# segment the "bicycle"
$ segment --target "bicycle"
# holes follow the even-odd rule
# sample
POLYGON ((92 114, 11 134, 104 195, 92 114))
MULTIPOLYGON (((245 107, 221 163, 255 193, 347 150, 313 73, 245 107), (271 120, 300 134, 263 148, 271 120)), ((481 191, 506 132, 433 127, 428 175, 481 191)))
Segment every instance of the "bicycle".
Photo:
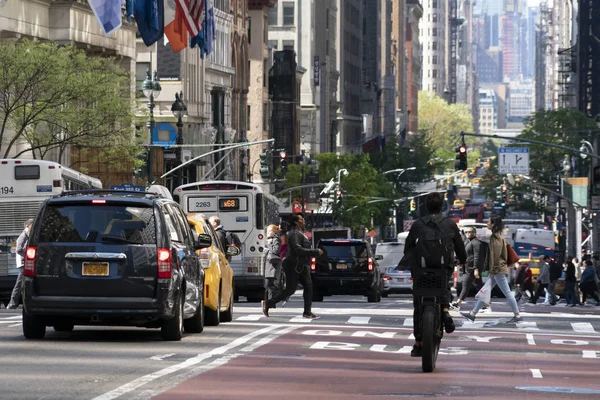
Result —
POLYGON ((447 271, 443 269, 425 268, 415 268, 413 271, 413 295, 421 298, 420 304, 421 316, 422 366, 423 372, 432 372, 435 368, 440 345, 443 337, 444 329, 442 314, 442 304, 441 300, 446 297, 447 293, 448 278, 447 271))

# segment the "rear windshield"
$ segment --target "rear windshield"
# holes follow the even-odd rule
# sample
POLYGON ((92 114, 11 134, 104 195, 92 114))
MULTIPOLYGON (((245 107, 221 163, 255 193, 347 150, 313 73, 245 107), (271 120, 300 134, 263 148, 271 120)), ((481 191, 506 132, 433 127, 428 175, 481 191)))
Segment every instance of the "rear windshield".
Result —
POLYGON ((404 254, 404 245, 399 243, 395 244, 379 244, 376 250, 376 255, 380 255, 384 258, 380 262, 380 264, 389 265, 397 265, 403 256, 404 254))
POLYGON ((45 208, 38 242, 93 242, 116 243, 149 244, 156 244, 156 234, 154 213, 152 207, 113 206, 109 205, 96 206, 85 204, 79 205, 51 205, 45 208))
POLYGON ((367 246, 363 243, 355 244, 344 242, 338 243, 329 243, 325 244, 321 243, 318 247, 323 249, 325 254, 329 257, 336 258, 348 258, 357 257, 364 258, 368 257, 367 246))

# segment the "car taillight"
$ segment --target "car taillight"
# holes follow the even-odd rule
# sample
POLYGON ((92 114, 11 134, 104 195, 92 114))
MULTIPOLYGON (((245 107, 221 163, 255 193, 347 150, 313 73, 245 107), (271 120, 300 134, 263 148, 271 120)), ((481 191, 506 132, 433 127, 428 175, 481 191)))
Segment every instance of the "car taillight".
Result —
POLYGON ((385 275, 383 276, 383 280, 390 281, 393 279, 389 276, 385 275))
POLYGON ((310 269, 313 271, 317 270, 316 269, 316 259, 317 258, 313 257, 311 259, 310 269))
POLYGON ((208 248, 204 248, 200 250, 200 261, 202 268, 206 268, 205 269, 210 267, 210 257, 209 250, 208 248))
POLYGON ((370 256, 368 259, 368 269, 369 271, 373 271, 373 260, 370 256))
POLYGON ((172 264, 171 253, 170 249, 162 248, 158 248, 158 279, 167 279, 171 278, 172 274, 172 264))
POLYGON ((24 276, 29 277, 34 277, 35 273, 36 248, 36 247, 32 246, 28 246, 30 247, 27 247, 26 252, 24 264, 24 270, 23 272, 24 276))

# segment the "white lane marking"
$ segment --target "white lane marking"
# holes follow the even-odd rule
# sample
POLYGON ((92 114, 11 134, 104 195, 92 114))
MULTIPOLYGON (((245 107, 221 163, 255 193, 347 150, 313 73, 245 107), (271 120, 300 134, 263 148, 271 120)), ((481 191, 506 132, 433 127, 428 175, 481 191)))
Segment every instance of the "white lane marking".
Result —
MULTIPOLYGON (((219 357, 207 364, 202 364, 190 370, 183 371, 169 378, 167 386, 164 385, 159 388, 145 390, 139 395, 133 397, 133 399, 150 399, 186 381, 187 380, 213 369, 219 367, 244 354, 240 352, 236 352, 219 357)), ((278 336, 289 332, 299 327, 297 326, 290 326, 273 333, 260 340, 263 346, 278 336)), ((241 350, 242 352, 254 346, 249 346, 241 350)))
POLYGON ((409 327, 413 327, 414 323, 413 319, 411 318, 406 318, 403 323, 403 326, 409 327))
POLYGON ((20 323, 16 324, 7 326, 10 328, 14 327, 18 327, 22 326, 22 323, 20 323))
POLYGON ((301 316, 296 316, 290 319, 289 322, 292 323, 305 323, 312 322, 312 319, 306 318, 300 315, 301 316))
POLYGON ((292 326, 280 330, 269 335, 257 341, 251 345, 241 349, 242 352, 251 352, 260 347, 272 341, 278 336, 283 335, 292 331, 298 327, 292 326))
POLYGON ((278 326, 267 326, 265 328, 255 331, 236 339, 225 345, 214 349, 206 353, 199 354, 180 363, 172 365, 168 367, 150 374, 140 377, 113 390, 96 397, 92 400, 112 400, 132 391, 141 386, 157 379, 197 364, 207 359, 217 355, 221 355, 234 348, 242 345, 254 338, 258 336, 278 328, 278 326))
POLYGON ((15 320, 0 320, 0 324, 14 324, 15 322, 15 320))
POLYGON ((0 319, 1 320, 9 320, 22 319, 22 315, 15 315, 17 316, 4 317, 0 319))
POLYGON ((149 359, 158 361, 162 361, 166 358, 170 357, 176 354, 177 353, 168 353, 170 354, 158 355, 150 357, 149 358, 149 359))
POLYGON ((351 316, 347 322, 349 324, 353 324, 364 325, 368 324, 371 318, 372 317, 363 317, 351 316))
POLYGON ((533 378, 543 378, 542 374, 539 369, 530 369, 533 378))
POLYGON ((243 316, 236 318, 236 320, 241 321, 259 321, 263 316, 264 315, 256 314, 248 314, 250 315, 243 316))
POLYGON ((591 323, 585 322, 577 322, 575 323, 571 323, 572 329, 576 332, 591 333, 595 333, 595 330, 591 323))
POLYGON ((582 358, 598 358, 598 355, 600 352, 595 351, 591 350, 586 350, 582 351, 582 358))
POLYGON ((517 329, 522 330, 532 330, 537 331, 541 330, 537 327, 537 323, 536 322, 532 322, 526 321, 528 322, 517 322, 516 325, 517 329))
POLYGON ((526 334, 527 342, 530 345, 536 345, 533 334, 528 334, 530 333, 526 334))

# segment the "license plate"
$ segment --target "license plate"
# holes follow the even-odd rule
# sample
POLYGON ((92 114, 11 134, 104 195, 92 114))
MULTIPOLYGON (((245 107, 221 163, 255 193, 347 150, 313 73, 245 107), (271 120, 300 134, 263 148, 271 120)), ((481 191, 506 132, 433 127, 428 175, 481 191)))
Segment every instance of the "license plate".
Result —
POLYGON ((337 264, 336 267, 338 269, 348 269, 348 268, 347 264, 337 264))
POLYGON ((82 275, 87 276, 109 276, 109 262, 84 262, 82 265, 82 275))
POLYGON ((397 282, 404 282, 404 278, 397 278, 397 282))

